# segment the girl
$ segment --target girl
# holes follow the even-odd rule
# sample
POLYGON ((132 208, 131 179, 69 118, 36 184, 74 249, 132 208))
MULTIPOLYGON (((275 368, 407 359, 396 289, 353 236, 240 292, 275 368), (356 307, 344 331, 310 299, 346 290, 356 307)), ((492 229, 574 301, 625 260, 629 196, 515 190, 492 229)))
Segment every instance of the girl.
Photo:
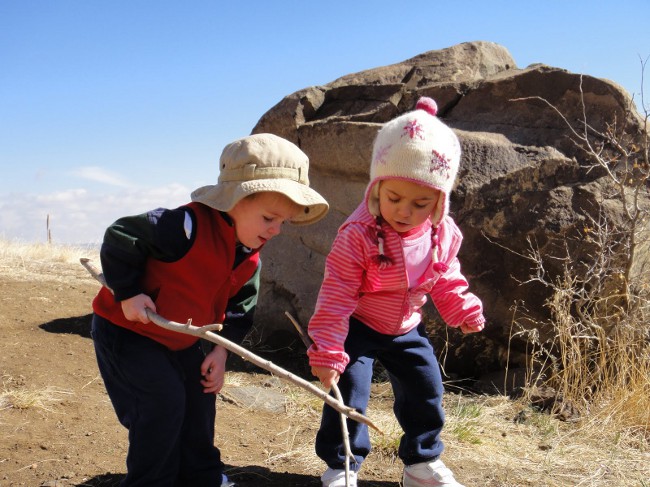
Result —
MULTIPOLYGON (((379 360, 388 372, 395 396, 394 411, 403 431, 398 453, 405 465, 403 487, 434 486, 462 487, 439 458, 443 450, 440 434, 445 419, 442 404, 443 386, 438 363, 422 322, 420 310, 429 295, 446 323, 467 333, 483 330, 485 321, 480 300, 468 291, 468 283, 461 273, 457 255, 462 239, 461 232, 448 214, 449 198, 460 162, 460 145, 454 133, 436 117, 437 106, 431 98, 420 98, 415 110, 387 123, 379 132, 374 143, 369 182, 363 201, 340 228, 326 262, 325 274, 314 314, 309 324, 309 333, 314 343, 308 352, 312 373, 328 388, 337 381, 346 404, 365 413, 368 404, 374 359, 379 360)), ((321 478, 323 487, 345 487, 345 453, 340 431, 338 414, 326 404, 316 442, 316 451, 329 467, 321 478)), ((367 426, 349 421, 350 446, 357 463, 351 469, 351 485, 356 487, 356 475, 370 448, 367 426)))

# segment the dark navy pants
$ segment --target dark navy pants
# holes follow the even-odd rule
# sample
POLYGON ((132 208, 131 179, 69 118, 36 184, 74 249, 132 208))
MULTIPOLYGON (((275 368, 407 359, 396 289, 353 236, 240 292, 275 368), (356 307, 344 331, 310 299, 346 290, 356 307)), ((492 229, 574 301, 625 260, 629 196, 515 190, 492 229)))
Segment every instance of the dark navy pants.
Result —
MULTIPOLYGON (((444 451, 440 436, 444 421, 444 412, 442 406, 443 386, 438 361, 423 324, 402 336, 385 335, 376 332, 352 317, 344 350, 350 355, 350 362, 338 383, 345 404, 365 414, 369 401, 374 361, 378 360, 388 372, 395 398, 394 413, 404 432, 397 453, 406 466, 435 459, 444 451)), ((342 439, 339 413, 325 404, 320 428, 316 438, 316 453, 330 468, 344 469, 345 451, 342 439)), ((349 467, 357 472, 371 448, 367 426, 351 420, 347 420, 351 449, 357 463, 349 467)))
POLYGON ((129 445, 126 477, 121 485, 125 487, 180 487, 184 486, 217 487, 221 485, 222 464, 219 451, 214 445, 215 395, 202 392, 200 368, 204 355, 199 344, 178 352, 173 352, 155 341, 114 324, 94 314, 91 331, 100 372, 120 423, 128 429, 129 445))

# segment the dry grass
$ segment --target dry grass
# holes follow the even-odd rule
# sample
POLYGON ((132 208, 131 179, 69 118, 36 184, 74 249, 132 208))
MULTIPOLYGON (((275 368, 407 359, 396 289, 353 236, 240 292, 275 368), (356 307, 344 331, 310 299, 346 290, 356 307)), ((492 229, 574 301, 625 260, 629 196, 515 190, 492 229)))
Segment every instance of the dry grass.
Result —
POLYGON ((548 386, 556 392, 556 409, 568 406, 587 420, 595 420, 609 431, 634 431, 646 441, 650 438, 650 294, 644 284, 647 276, 637 276, 628 287, 638 291, 623 293, 619 288, 609 289, 602 284, 610 271, 615 268, 613 259, 604 259, 596 269, 584 276, 578 275, 567 254, 562 274, 553 278, 548 276, 539 253, 532 253, 538 275, 535 279, 552 291, 545 304, 553 317, 545 323, 524 319, 520 334, 527 337, 530 352, 529 357, 530 381, 548 386), (541 342, 537 329, 552 330, 551 339, 541 342), (594 285, 593 274, 599 277, 594 285), (532 371, 538 371, 534 377, 532 371))
POLYGON ((62 262, 66 263, 77 262, 79 257, 90 252, 97 257, 98 251, 79 246, 75 246, 43 243, 25 243, 3 239, 0 238, 0 259, 24 263, 28 261, 45 262, 62 262))
MULTIPOLYGON (((444 402, 447 417, 443 437, 446 446, 445 461, 455 469, 464 468, 462 477, 472 485, 507 487, 538 486, 558 487, 571 486, 629 486, 648 487, 650 476, 650 439, 641 430, 622 427, 614 418, 614 410, 610 416, 595 415, 573 423, 564 422, 547 413, 534 409, 523 399, 513 400, 503 396, 491 396, 446 394, 444 402)), ((313 438, 319 423, 321 404, 305 391, 294 387, 286 389, 291 417, 300 417, 300 425, 278 433, 284 440, 268 456, 267 464, 272 465, 282 461, 307 465, 318 471, 322 462, 314 455, 313 444, 296 441, 301 428, 312 430, 308 436, 313 438)), ((396 453, 402 432, 392 412, 392 395, 389 383, 374 384, 373 394, 367 415, 381 428, 383 434, 371 430, 372 457, 388 469, 401 470, 401 464, 396 453)))
POLYGON ((52 411, 51 406, 62 402, 66 396, 72 395, 72 392, 50 386, 38 389, 28 389, 22 382, 20 378, 16 378, 5 376, 2 379, 3 385, 0 391, 0 410, 9 409, 16 409, 20 410, 31 409, 38 409, 48 411, 52 411))
POLYGON ((78 264, 81 257, 86 257, 99 262, 99 252, 97 248, 41 243, 24 243, 0 238, 0 272, 15 279, 26 280, 37 278, 47 280, 61 281, 71 276, 80 277, 90 280, 92 279, 81 265, 75 266, 70 264, 78 264))
MULTIPOLYGON (((546 414, 532 412, 530 418, 535 420, 536 428, 526 430, 524 437, 531 441, 528 447, 524 444, 516 446, 531 455, 533 463, 523 462, 518 468, 534 467, 529 473, 529 478, 536 474, 545 479, 546 485, 625 485, 650 486, 650 358, 649 326, 646 307, 635 307, 628 311, 620 310, 609 319, 617 325, 608 329, 599 324, 601 317, 597 314, 582 313, 579 318, 572 313, 575 299, 550 299, 554 318, 550 325, 554 331, 552 343, 534 343, 537 352, 532 354, 531 369, 543 371, 535 380, 552 388, 557 394, 554 410, 560 410, 567 405, 579 413, 579 420, 574 423, 561 423, 546 414), (543 418, 548 427, 540 427, 539 418, 543 418)), ((577 287, 555 287, 556 295, 573 295, 577 287)), ((505 446, 512 442, 501 441, 505 446)))
POLYGON ((547 414, 534 410, 521 401, 513 401, 503 397, 478 397, 469 400, 474 404, 471 423, 472 434, 468 436, 465 432, 460 436, 453 436, 456 423, 464 423, 468 405, 459 401, 456 406, 447 407, 448 417, 446 439, 449 449, 460 453, 460 457, 478 455, 495 471, 512 472, 512 485, 547 485, 551 486, 578 485, 642 485, 641 481, 650 477, 648 441, 641 436, 636 436, 635 442, 622 441, 622 432, 604 427, 597 417, 574 423, 563 422, 547 414))
MULTIPOLYGON (((503 396, 445 395, 446 425, 442 435, 446 446, 445 461, 457 469, 464 465, 463 478, 472 480, 471 485, 520 487, 529 485, 554 487, 567 486, 632 486, 647 487, 650 476, 650 445, 647 438, 637 430, 619 429, 609 422, 612 418, 594 417, 574 423, 563 422, 546 413, 533 409, 523 400, 512 400, 503 396)), ((397 453, 401 432, 392 412, 392 397, 387 393, 371 398, 368 416, 382 429, 383 435, 371 430, 372 456, 387 468, 401 469, 397 453)), ((313 444, 296 443, 295 439, 297 432, 294 428, 281 433, 286 439, 286 448, 280 447, 269 454, 268 464, 272 464, 280 459, 312 466, 317 470, 320 464, 313 451, 313 444)), ((291 414, 298 414, 313 431, 313 436, 318 425, 320 407, 314 408, 312 399, 302 390, 291 389, 291 414)), ((389 383, 378 386, 390 389, 389 383)))

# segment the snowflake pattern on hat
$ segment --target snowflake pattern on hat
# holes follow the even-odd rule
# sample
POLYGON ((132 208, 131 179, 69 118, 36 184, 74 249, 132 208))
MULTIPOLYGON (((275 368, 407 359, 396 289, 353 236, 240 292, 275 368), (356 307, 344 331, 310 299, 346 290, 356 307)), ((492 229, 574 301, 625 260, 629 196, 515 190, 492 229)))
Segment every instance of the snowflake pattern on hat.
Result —
POLYGON ((451 162, 451 158, 444 155, 433 149, 432 152, 431 166, 430 167, 429 172, 437 171, 442 174, 446 176, 446 180, 450 178, 451 162))
POLYGON ((424 140, 423 132, 423 128, 421 124, 415 119, 408 122, 403 128, 403 132, 402 137, 408 135, 412 140, 416 137, 422 140, 424 140))
POLYGON ((390 144, 386 146, 382 146, 379 150, 377 150, 374 161, 378 164, 385 165, 387 162, 387 156, 388 152, 392 146, 392 144, 390 144))

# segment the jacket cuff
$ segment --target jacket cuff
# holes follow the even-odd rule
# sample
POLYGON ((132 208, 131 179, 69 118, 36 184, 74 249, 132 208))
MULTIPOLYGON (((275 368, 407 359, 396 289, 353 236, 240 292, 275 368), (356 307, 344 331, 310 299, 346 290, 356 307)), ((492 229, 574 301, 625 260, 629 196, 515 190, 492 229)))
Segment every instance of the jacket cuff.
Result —
POLYGON ((339 373, 343 373, 349 361, 349 356, 344 352, 333 352, 329 353, 315 352, 313 344, 308 351, 309 361, 309 366, 326 367, 338 371, 339 373))
POLYGON ((486 320, 484 316, 483 315, 479 315, 478 317, 472 320, 469 320, 464 323, 465 326, 472 329, 477 331, 481 331, 484 328, 486 320))
POLYGON ((132 287, 117 289, 113 289, 114 296, 116 302, 120 302, 133 297, 137 295, 144 293, 139 286, 132 286, 132 287))

